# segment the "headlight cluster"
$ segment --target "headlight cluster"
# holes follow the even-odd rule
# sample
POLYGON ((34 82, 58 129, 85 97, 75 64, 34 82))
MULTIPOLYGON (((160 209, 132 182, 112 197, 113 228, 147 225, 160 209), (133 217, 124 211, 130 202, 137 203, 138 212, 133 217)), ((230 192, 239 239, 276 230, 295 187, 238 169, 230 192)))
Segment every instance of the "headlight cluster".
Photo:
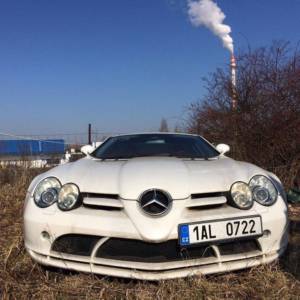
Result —
POLYGON ((270 206, 276 202, 278 196, 278 192, 271 180, 265 176, 261 175, 256 175, 250 180, 249 184, 242 182, 235 182, 231 187, 230 194, 234 205, 241 209, 250 209, 253 205, 255 200, 262 205, 266 206, 270 206))
POLYGON ((58 207, 62 210, 69 210, 75 207, 77 203, 78 198, 80 193, 78 188, 75 184, 69 183, 70 184, 65 184, 61 189, 59 193, 58 202, 58 207))
POLYGON ((250 188, 247 183, 241 182, 237 182, 233 184, 231 188, 231 196, 234 202, 238 208, 243 209, 250 209, 253 205, 253 200, 252 193, 250 188))
POLYGON ((35 202, 38 207, 45 208, 50 206, 56 202, 59 208, 64 211, 67 211, 77 207, 80 197, 80 193, 79 189, 76 185, 72 183, 68 183, 62 186, 58 179, 54 177, 48 177, 40 182, 35 189, 33 197, 35 202))
POLYGON ((249 183, 250 188, 251 188, 254 200, 263 205, 268 206, 269 206, 275 203, 277 199, 278 195, 277 189, 275 187, 271 180, 264 176, 258 175, 252 178, 249 183))

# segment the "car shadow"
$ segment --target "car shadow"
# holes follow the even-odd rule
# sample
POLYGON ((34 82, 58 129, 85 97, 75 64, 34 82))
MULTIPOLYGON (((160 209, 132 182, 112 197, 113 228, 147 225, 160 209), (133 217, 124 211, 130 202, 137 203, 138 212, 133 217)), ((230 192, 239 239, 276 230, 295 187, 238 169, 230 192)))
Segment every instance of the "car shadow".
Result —
POLYGON ((300 218, 298 219, 291 219, 290 221, 289 238, 289 243, 286 251, 280 260, 280 263, 285 271, 292 274, 295 278, 300 279, 300 218))

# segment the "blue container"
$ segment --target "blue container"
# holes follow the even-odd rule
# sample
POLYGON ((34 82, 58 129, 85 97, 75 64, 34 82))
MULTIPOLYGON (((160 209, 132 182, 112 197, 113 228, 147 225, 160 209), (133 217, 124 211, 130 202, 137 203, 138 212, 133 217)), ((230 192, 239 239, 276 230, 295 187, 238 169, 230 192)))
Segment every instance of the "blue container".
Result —
POLYGON ((0 140, 0 155, 15 156, 43 155, 60 154, 64 154, 65 150, 65 144, 64 140, 60 139, 54 139, 50 140, 39 140, 41 141, 35 140, 0 140))

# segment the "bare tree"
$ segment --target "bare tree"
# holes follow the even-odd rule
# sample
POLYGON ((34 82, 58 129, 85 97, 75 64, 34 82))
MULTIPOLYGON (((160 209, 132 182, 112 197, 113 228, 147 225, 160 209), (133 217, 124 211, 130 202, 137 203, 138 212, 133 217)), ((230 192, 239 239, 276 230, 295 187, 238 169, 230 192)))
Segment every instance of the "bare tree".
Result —
POLYGON ((169 130, 167 122, 165 118, 162 118, 159 130, 161 132, 169 132, 169 130))
POLYGON ((275 42, 269 47, 264 47, 242 53, 238 56, 238 70, 237 87, 238 107, 236 113, 231 110, 230 76, 227 69, 217 69, 210 78, 205 79, 207 92, 205 97, 198 102, 191 104, 189 110, 190 114, 187 126, 189 131, 203 135, 214 142, 226 142, 233 146, 232 154, 236 159, 245 160, 255 163, 272 171, 279 172, 286 186, 290 186, 293 179, 293 174, 299 169, 300 161, 300 120, 299 116, 300 110, 300 53, 297 49, 293 49, 288 42, 275 42), (296 168, 293 172, 290 168, 296 168))

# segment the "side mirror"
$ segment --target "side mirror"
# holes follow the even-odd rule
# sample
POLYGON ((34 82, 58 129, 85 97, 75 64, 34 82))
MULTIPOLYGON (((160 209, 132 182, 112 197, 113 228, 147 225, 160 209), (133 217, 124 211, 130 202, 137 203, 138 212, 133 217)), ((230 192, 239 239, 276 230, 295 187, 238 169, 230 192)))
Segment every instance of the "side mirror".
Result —
POLYGON ((223 155, 228 152, 230 151, 230 146, 226 144, 218 144, 216 147, 217 151, 220 152, 221 155, 223 155))
POLYGON ((80 149, 83 154, 88 155, 93 152, 95 148, 91 145, 84 145, 86 146, 82 146, 81 149, 80 149))

